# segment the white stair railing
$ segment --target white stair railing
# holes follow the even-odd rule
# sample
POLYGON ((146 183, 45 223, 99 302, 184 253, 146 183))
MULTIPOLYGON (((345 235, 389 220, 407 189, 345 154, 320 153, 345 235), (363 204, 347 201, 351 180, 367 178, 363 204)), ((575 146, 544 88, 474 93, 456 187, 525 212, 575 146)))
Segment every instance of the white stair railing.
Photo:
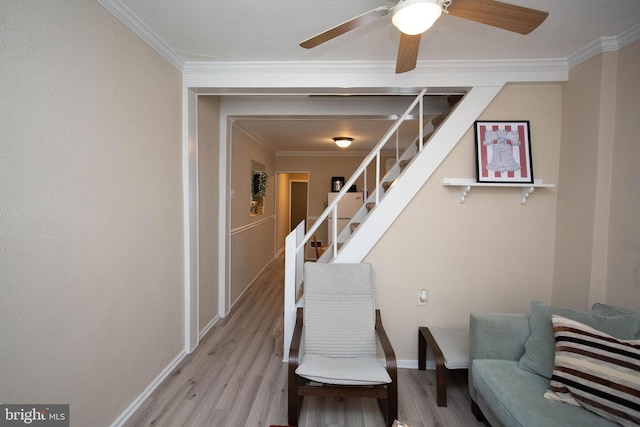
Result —
POLYGON ((295 325, 296 306, 299 302, 297 299, 302 285, 304 257, 304 252, 296 250, 304 236, 305 222, 303 219, 296 227, 285 239, 285 258, 284 309, 283 329, 284 337, 283 343, 284 345, 284 361, 288 360, 288 354, 295 325), (287 256, 290 254, 294 254, 294 256, 287 256))
MULTIPOLYGON (((351 177, 347 180, 342 189, 310 228, 295 251, 303 251, 306 244, 313 236, 323 222, 329 218, 330 213, 334 222, 332 229, 333 231, 332 242, 337 242, 337 210, 340 202, 344 196, 361 175, 366 175, 367 168, 375 160, 375 172, 376 180, 374 193, 376 206, 379 203, 381 191, 380 190, 380 160, 382 150, 390 139, 397 131, 401 125, 415 108, 419 104, 419 123, 418 130, 420 142, 423 138, 423 128, 422 124, 423 108, 423 99, 427 91, 423 89, 402 115, 397 120, 362 162, 351 177)), ((335 257, 338 249, 337 245, 333 244, 330 249, 335 257)))

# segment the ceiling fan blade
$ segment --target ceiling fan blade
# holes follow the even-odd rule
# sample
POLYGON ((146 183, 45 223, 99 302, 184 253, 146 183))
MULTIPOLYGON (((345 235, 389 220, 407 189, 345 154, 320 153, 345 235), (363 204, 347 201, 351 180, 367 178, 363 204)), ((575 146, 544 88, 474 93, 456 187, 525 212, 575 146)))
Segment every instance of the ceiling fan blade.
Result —
POLYGON ((422 34, 412 35, 408 35, 401 32, 401 36, 399 46, 396 67, 396 72, 397 74, 406 72, 412 70, 416 67, 419 48, 422 34))
POLYGON ((514 5, 494 0, 453 0, 448 9, 450 15, 474 21, 521 34, 528 34, 539 26, 547 17, 549 13, 524 7, 514 5))
POLYGON ((358 16, 347 21, 308 39, 300 43, 301 47, 309 49, 317 46, 356 28, 369 23, 380 17, 388 14, 392 7, 385 6, 381 6, 358 16))

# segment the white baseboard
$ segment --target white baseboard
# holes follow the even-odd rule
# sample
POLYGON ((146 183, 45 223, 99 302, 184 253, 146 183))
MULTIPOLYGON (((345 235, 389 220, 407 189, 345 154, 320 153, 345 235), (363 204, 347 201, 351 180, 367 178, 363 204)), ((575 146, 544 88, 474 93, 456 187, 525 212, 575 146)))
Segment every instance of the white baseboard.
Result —
POLYGON ((220 317, 221 316, 217 315, 205 326, 206 327, 199 332, 199 341, 203 339, 204 337, 220 318, 220 317))
MULTIPOLYGON (((418 361, 416 360, 410 360, 407 359, 403 360, 396 360, 396 362, 398 366, 398 368, 403 369, 418 369, 418 361)), ((436 369, 436 362, 432 360, 427 360, 427 369, 436 369)))
POLYGON ((228 315, 236 304, 237 304, 253 285, 260 276, 271 264, 277 260, 277 257, 273 257, 268 263, 263 266, 261 270, 257 273, 247 286, 241 293, 241 294, 232 302, 228 315))
MULTIPOLYGON (((418 369, 418 361, 416 360, 397 360, 397 367, 403 369, 418 369)), ((431 370, 436 370, 435 361, 431 360, 427 360, 426 367, 426 369, 431 370)))
POLYGON ((184 350, 168 365, 164 369, 151 383, 129 406, 112 424, 111 427, 119 427, 124 425, 133 414, 150 396, 153 392, 174 370, 187 355, 187 354, 184 350))

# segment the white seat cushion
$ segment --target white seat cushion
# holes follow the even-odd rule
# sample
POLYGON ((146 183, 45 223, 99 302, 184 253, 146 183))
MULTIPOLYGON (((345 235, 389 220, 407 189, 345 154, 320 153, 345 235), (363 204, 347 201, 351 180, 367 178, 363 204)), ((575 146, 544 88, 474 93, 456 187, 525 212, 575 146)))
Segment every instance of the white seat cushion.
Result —
POLYGON ((376 385, 390 383, 391 379, 381 361, 374 357, 339 358, 331 357, 325 357, 307 353, 296 370, 296 374, 313 381, 328 384, 351 385, 376 385))

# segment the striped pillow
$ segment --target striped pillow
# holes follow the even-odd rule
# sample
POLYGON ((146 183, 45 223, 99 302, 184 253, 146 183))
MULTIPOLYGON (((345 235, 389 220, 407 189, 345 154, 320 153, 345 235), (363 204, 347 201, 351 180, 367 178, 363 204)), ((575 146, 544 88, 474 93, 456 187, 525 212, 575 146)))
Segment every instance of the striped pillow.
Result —
POLYGON ((583 407, 603 417, 626 426, 640 425, 640 340, 620 340, 583 324, 554 314, 552 318, 556 343, 555 350, 555 364, 549 388, 545 394, 546 398, 583 407))

